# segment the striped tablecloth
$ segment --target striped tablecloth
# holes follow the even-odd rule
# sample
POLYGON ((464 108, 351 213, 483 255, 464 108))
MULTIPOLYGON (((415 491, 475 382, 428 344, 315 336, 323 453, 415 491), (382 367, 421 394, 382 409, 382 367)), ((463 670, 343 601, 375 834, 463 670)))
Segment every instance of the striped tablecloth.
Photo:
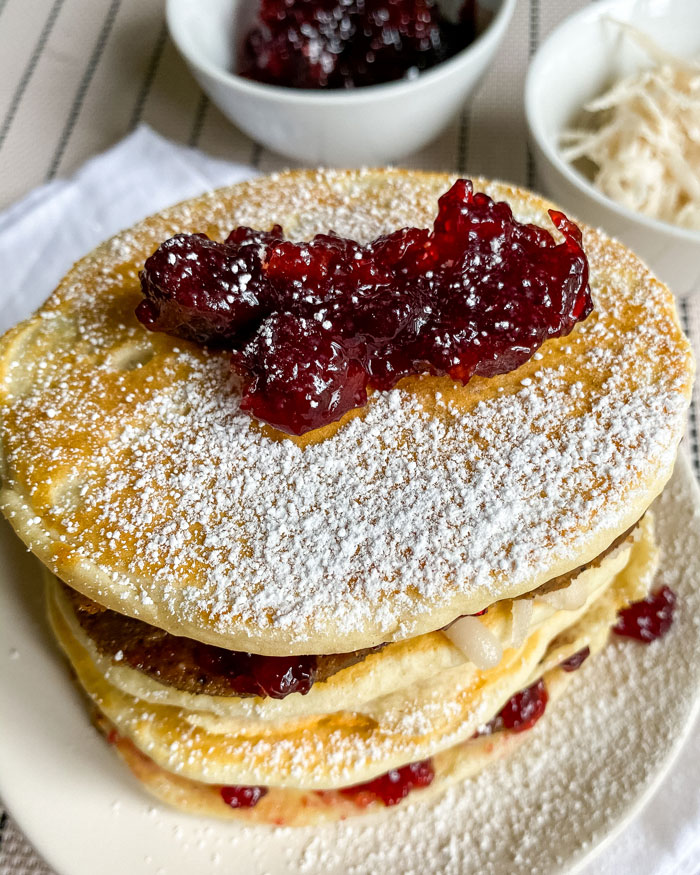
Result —
MULTIPOLYGON (((73 172, 90 156, 107 148, 144 121, 165 137, 199 148, 212 155, 271 171, 288 166, 286 159, 265 150, 230 125, 197 86, 167 36, 161 0, 0 0, 0 210, 41 184, 73 172)), ((479 89, 443 137, 404 162, 406 166, 484 175, 534 187, 538 186, 527 141, 522 96, 525 69, 540 40, 563 18, 586 4, 587 0, 518 0, 515 16, 494 63, 479 89)), ((51 875, 10 818, 0 807, 0 875, 51 875)), ((700 353, 700 288, 697 296, 681 303, 681 318, 696 351, 700 353)), ((700 391, 696 385, 686 441, 696 472, 700 473, 698 437, 700 391)))

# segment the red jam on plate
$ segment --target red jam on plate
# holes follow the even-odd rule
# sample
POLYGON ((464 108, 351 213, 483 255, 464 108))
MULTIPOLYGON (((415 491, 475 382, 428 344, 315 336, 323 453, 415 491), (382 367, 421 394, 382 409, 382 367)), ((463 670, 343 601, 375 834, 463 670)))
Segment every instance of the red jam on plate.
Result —
POLYGON ((419 374, 446 375, 464 384, 474 375, 489 377, 512 371, 529 359, 548 338, 566 335, 593 310, 580 229, 557 210, 549 213, 563 240, 557 243, 547 229, 515 221, 509 206, 474 191, 469 180, 459 180, 440 199, 433 229, 403 228, 363 245, 330 232, 301 243, 285 240, 279 225, 266 232, 239 227, 221 244, 201 234, 180 234, 163 243, 147 261, 140 276, 144 298, 135 312, 145 327, 232 351, 232 366, 243 382, 240 410, 287 433, 298 435, 340 419, 345 413, 366 403, 368 389, 388 391, 404 376, 419 374))
POLYGON ((475 36, 475 1, 465 0, 456 23, 451 23, 441 16, 437 0, 267 0, 260 0, 259 20, 245 38, 236 72, 248 78, 268 84, 305 89, 344 89, 373 85, 415 76, 452 56, 472 42, 475 36))
POLYGON ((650 594, 644 599, 633 603, 618 613, 618 620, 612 631, 619 635, 633 638, 644 643, 649 643, 664 636, 669 630, 672 624, 676 605, 676 594, 667 586, 663 586, 655 592, 650 594))

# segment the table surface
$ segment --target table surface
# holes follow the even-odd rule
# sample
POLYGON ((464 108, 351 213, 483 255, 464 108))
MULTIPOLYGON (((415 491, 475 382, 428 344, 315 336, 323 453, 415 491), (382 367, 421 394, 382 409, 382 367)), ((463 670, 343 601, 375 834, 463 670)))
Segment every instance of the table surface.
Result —
MULTIPOLYGON (((167 35, 162 0, 0 0, 0 177, 0 211, 40 184, 70 174, 90 156, 107 148, 143 122, 173 140, 199 148, 217 157, 248 164, 267 172, 290 166, 286 159, 260 147, 231 125, 200 90, 167 35)), ((522 95, 524 76, 530 58, 543 38, 562 19, 587 4, 587 0, 518 0, 514 18, 489 73, 458 117, 438 140, 401 163, 409 167, 482 175, 536 188, 537 181, 527 140, 522 95)), ((0 808, 0 875, 51 875, 9 816, 0 808)), ((680 303, 680 317, 696 351, 700 351, 700 294, 680 303)), ((696 385, 686 441, 696 472, 700 473, 698 442, 700 391, 696 385)))

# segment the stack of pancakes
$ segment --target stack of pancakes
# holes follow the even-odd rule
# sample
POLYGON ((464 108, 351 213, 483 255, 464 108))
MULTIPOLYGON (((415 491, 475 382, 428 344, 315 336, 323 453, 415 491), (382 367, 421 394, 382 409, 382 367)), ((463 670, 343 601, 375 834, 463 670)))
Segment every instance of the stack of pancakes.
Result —
MULTIPOLYGON (((548 340, 533 359, 509 374, 456 386, 449 378, 411 377, 334 424, 297 438, 284 435, 241 414, 227 355, 144 329, 132 314, 140 299, 138 271, 160 242, 178 232, 203 232, 222 240, 237 224, 264 229, 278 222, 292 240, 332 230, 361 242, 405 225, 428 226, 451 179, 437 174, 366 171, 283 174, 222 190, 172 208, 105 243, 74 267, 39 313, 7 334, 0 345, 2 508, 10 523, 47 568, 49 613, 57 638, 96 710, 96 721, 140 779, 158 796, 189 810, 262 822, 300 824, 350 816, 385 803, 363 785, 383 775, 400 780, 403 766, 428 760, 433 782, 414 789, 407 799, 426 798, 528 738, 494 719, 514 695, 543 679, 551 709, 585 648, 592 658, 604 647, 619 610, 648 594, 658 560, 649 508, 671 474, 690 396, 694 363, 670 294, 628 250, 596 231, 584 231, 595 311, 567 337, 548 340), (221 649, 274 657, 308 656, 310 689, 278 698, 235 691, 217 659, 221 649), (234 807, 222 788, 265 787, 252 807, 234 807)), ((526 192, 477 179, 474 187, 511 204, 516 218, 550 227, 546 203, 526 192)))

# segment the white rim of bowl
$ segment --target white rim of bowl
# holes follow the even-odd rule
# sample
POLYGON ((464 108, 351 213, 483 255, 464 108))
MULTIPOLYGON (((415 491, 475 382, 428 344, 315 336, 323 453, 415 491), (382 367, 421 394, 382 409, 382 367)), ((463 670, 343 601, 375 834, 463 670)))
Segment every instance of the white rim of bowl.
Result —
POLYGON ((534 55, 526 75, 525 90, 525 111, 530 135, 549 160, 570 183, 581 189, 601 206, 611 210, 626 220, 638 223, 651 230, 668 233, 681 239, 695 243, 700 243, 700 232, 689 229, 647 216, 622 205, 601 192, 582 174, 563 158, 538 120, 535 110, 535 93, 541 78, 542 58, 552 45, 583 22, 600 19, 614 10, 620 14, 633 8, 634 0, 603 0, 568 17, 550 33, 534 55))
POLYGON ((501 4, 490 23, 470 44, 450 58, 421 73, 414 79, 397 81, 345 90, 338 89, 316 90, 269 85, 245 78, 213 64, 209 60, 191 52, 179 39, 173 9, 182 0, 166 0, 166 22, 172 40, 189 65, 199 69, 223 83, 260 98, 274 98, 315 105, 363 103, 373 99, 380 99, 387 96, 398 96, 402 93, 435 83, 445 77, 480 50, 486 51, 492 44, 499 42, 513 15, 518 0, 502 0, 501 4))

